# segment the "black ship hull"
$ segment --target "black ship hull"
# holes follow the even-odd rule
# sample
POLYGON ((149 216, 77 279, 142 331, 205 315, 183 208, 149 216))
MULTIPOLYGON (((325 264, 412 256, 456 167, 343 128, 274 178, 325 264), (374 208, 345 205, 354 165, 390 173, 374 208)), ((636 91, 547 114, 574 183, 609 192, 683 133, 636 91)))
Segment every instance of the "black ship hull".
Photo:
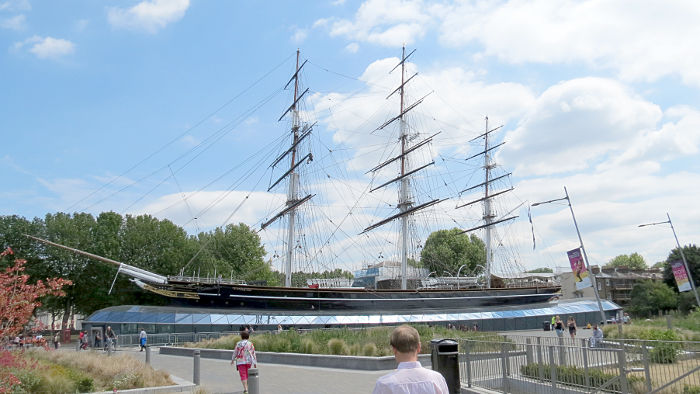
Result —
POLYGON ((168 297, 173 304, 211 308, 257 309, 311 311, 331 310, 336 311, 364 311, 369 312, 435 310, 462 310, 470 308, 523 305, 544 303, 557 298, 560 294, 560 286, 544 287, 475 289, 388 290, 291 288, 238 285, 201 284, 171 282, 163 285, 141 284, 144 289, 168 297))

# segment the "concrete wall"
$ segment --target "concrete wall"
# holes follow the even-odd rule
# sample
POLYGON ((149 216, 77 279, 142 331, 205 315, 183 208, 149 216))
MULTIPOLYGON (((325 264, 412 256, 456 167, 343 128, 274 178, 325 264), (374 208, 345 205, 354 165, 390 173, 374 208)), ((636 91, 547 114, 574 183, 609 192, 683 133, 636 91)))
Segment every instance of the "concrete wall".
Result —
MULTIPOLYGON (((256 352, 257 359, 259 363, 283 364, 305 366, 375 371, 376 370, 391 370, 396 368, 397 364, 393 356, 376 357, 356 356, 324 355, 289 353, 256 352)), ((233 354, 233 350, 207 349, 199 349, 201 358, 207 358, 227 360, 231 361, 233 354)), ((194 348, 170 347, 160 347, 160 354, 184 356, 193 357, 194 348)), ((430 354, 421 354, 418 359, 424 367, 431 368, 430 354)))

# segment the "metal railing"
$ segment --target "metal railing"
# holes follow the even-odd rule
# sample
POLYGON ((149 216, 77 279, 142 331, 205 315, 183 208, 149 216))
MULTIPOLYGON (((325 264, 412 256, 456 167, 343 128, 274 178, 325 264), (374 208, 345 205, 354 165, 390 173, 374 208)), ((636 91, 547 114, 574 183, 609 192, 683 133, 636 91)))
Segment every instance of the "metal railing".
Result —
MULTIPOLYGON (((148 334, 147 343, 152 346, 160 346, 164 345, 179 346, 189 342, 198 342, 210 339, 217 339, 223 336, 230 335, 237 335, 239 332, 204 332, 200 333, 170 333, 148 334)), ((139 334, 123 334, 118 336, 116 342, 117 346, 122 346, 126 347, 131 346, 139 346, 140 342, 139 334)))
POLYGON ((636 393, 695 393, 700 391, 700 343, 687 341, 604 340, 592 347, 587 339, 524 337, 511 336, 500 341, 474 340, 460 340, 460 371, 462 384, 471 387, 478 387, 508 393, 545 393, 590 392, 636 393))

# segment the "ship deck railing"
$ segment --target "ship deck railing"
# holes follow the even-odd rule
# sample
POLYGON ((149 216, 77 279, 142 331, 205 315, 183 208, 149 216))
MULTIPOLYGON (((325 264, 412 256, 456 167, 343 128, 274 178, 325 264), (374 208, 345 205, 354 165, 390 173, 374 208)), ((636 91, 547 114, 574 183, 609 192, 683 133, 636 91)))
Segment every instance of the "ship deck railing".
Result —
POLYGON ((193 282, 198 283, 217 284, 247 285, 246 281, 238 279, 229 279, 213 277, 206 277, 184 276, 169 276, 168 279, 172 281, 193 282))

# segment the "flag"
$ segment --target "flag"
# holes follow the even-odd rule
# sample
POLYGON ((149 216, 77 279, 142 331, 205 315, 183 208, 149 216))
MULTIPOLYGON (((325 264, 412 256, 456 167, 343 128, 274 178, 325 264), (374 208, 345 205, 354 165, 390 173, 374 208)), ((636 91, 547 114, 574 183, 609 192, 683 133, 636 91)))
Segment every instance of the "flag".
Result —
POLYGON ((581 248, 579 248, 566 252, 569 259, 570 265, 574 274, 574 278, 577 291, 592 286, 588 271, 581 252, 581 248))

